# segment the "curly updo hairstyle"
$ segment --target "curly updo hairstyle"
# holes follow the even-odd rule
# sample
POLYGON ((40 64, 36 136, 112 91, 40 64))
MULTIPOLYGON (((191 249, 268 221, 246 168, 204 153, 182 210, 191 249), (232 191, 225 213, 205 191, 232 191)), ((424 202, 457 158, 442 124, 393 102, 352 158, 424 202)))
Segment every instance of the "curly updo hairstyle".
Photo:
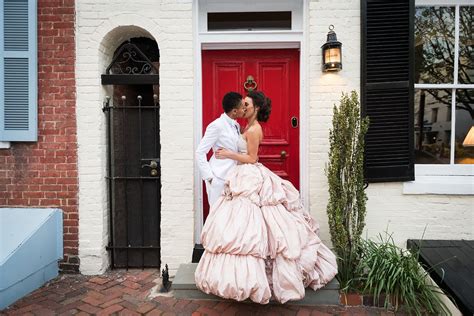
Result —
POLYGON ((254 91, 249 92, 247 96, 251 98, 255 107, 257 108, 258 106, 257 120, 260 122, 267 122, 270 116, 271 112, 271 99, 265 96, 264 92, 252 90, 254 91))

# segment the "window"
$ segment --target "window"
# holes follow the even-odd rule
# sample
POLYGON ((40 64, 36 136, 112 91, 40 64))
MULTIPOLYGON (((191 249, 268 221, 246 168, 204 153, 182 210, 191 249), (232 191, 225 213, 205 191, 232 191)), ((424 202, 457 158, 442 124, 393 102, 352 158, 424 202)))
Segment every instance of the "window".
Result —
POLYGON ((438 108, 433 108, 432 111, 432 122, 435 123, 437 122, 438 114, 438 108))
MULTIPOLYGON (((303 30, 303 16, 304 0, 266 0, 262 1, 248 0, 237 1, 219 0, 198 0, 197 3, 197 26, 196 30, 202 43, 234 43, 253 42, 257 43, 268 42, 281 41, 281 35, 277 36, 273 36, 270 34, 281 34, 286 33, 287 35, 301 33, 303 30), (226 36, 238 34, 240 35, 235 38, 231 39, 226 36)), ((213 49, 217 47, 220 49, 219 45, 215 46, 211 45, 213 49)), ((211 49, 208 45, 205 49, 211 49)), ((293 41, 292 38, 287 41, 293 41)))
POLYGON ((416 7, 414 24, 415 34, 415 102, 414 106, 415 164, 474 164, 474 144, 470 145, 465 140, 469 131, 474 124, 474 7, 461 4, 456 5, 436 6, 425 5, 416 7))
POLYGON ((237 30, 243 30, 247 31, 258 30, 291 30, 291 11, 269 11, 265 12, 227 12, 209 13, 207 14, 208 20, 208 31, 237 30))

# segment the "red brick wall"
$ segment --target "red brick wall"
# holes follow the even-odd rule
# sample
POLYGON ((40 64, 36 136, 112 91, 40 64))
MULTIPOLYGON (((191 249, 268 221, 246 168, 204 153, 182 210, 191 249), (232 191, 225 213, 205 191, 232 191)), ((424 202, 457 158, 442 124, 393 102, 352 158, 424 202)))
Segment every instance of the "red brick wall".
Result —
POLYGON ((0 207, 50 207, 59 208, 64 211, 64 260, 61 264, 62 271, 78 271, 78 187, 75 94, 75 39, 74 30, 75 13, 74 0, 38 0, 38 143, 11 143, 11 149, 0 149, 0 207))

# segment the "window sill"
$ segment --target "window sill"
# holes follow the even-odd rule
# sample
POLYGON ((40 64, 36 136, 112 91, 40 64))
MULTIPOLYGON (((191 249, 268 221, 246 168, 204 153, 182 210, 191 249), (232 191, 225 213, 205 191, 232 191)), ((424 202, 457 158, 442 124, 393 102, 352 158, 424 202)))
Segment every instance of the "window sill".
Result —
POLYGON ((415 165, 415 181, 407 182, 403 183, 403 194, 419 195, 428 194, 453 195, 474 195, 474 165, 415 165))
POLYGON ((11 143, 10 142, 0 141, 0 149, 9 149, 11 147, 11 143))

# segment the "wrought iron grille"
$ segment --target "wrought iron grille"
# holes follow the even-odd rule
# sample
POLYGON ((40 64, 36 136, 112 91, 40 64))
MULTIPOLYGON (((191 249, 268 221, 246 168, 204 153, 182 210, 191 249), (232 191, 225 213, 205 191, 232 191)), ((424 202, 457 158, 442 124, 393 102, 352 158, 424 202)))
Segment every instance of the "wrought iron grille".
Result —
POLYGON ((134 44, 129 42, 123 45, 116 54, 109 66, 106 69, 106 73, 101 76, 103 86, 104 85, 119 84, 129 84, 133 85, 140 84, 159 84, 159 71, 148 57, 134 44))
POLYGON ((158 95, 140 95, 130 103, 124 95, 112 105, 108 96, 104 103, 103 110, 107 118, 107 127, 108 177, 110 240, 107 248, 111 253, 111 262, 112 268, 129 268, 160 267, 161 263, 160 255, 161 187, 159 125, 159 104, 158 95))

